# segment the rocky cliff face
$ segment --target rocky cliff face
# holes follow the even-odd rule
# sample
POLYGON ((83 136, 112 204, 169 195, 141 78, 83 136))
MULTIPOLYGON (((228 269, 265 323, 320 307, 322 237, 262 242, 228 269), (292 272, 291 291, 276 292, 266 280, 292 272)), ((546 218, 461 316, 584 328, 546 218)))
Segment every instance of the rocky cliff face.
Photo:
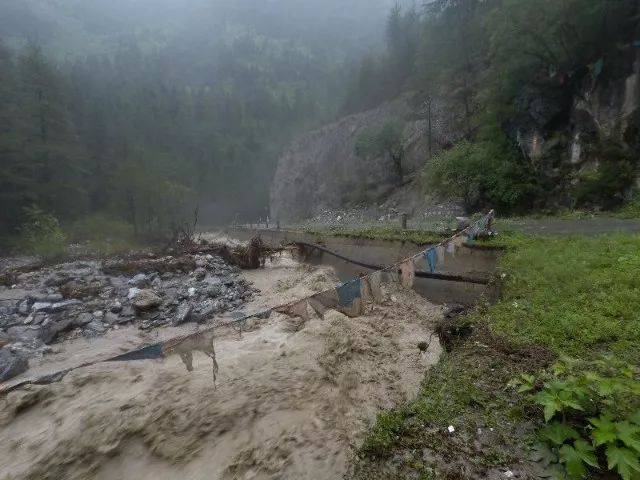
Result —
MULTIPOLYGON (((393 160, 386 154, 363 156, 356 153, 357 139, 366 132, 382 128, 388 121, 398 122, 403 128, 403 172, 408 175, 424 165, 428 156, 428 126, 427 115, 414 103, 411 95, 407 95, 368 111, 348 116, 298 138, 286 150, 280 158, 271 191, 271 218, 283 221, 296 220, 313 216, 325 209, 339 208, 350 203, 379 201, 397 188, 400 182, 393 166, 393 160)), ((455 123, 453 118, 448 118, 444 105, 435 101, 432 106, 432 151, 436 151, 457 140, 457 135, 452 127, 455 123)))
POLYGON ((595 172, 603 163, 611 160, 612 146, 625 154, 638 168, 640 153, 640 45, 636 42, 622 47, 617 55, 599 59, 582 70, 568 74, 557 74, 553 77, 544 79, 541 84, 524 87, 516 100, 517 114, 505 127, 512 138, 517 141, 525 156, 546 173, 556 188, 550 198, 557 204, 569 205, 571 201, 567 192, 578 187, 591 172, 595 172))
MULTIPOLYGON (((604 192, 595 200, 590 200, 592 206, 606 206, 610 196, 630 196, 631 184, 622 195, 616 186, 607 190, 607 184, 615 183, 615 176, 637 174, 640 164, 640 40, 624 46, 614 55, 600 59, 574 72, 543 73, 528 85, 523 86, 515 101, 515 115, 502 126, 533 165, 543 180, 546 195, 540 207, 570 207, 578 204, 576 194, 582 187, 604 192), (602 165, 609 165, 607 172, 602 174, 602 165)), ((356 142, 364 132, 381 128, 388 121, 399 121, 404 127, 404 169, 407 174, 424 166, 428 156, 428 132, 426 114, 409 94, 372 110, 349 116, 310 133, 294 141, 280 158, 271 193, 271 217, 285 221, 311 217, 327 209, 336 209, 359 202, 377 206, 400 186, 392 161, 387 154, 372 158, 356 155, 356 142)), ((439 99, 432 105, 432 152, 436 153, 461 139, 460 122, 461 111, 457 113, 439 99)), ((623 198, 615 198, 609 206, 619 203, 623 198)))

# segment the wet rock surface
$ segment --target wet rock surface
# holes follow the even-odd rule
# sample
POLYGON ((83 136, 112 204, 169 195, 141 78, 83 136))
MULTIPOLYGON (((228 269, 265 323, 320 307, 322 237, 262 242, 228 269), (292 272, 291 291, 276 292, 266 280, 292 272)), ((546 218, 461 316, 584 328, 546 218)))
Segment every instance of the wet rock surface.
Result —
POLYGON ((27 359, 12 352, 9 348, 5 347, 0 349, 0 382, 5 381, 27 370, 28 366, 28 362, 27 359))
POLYGON ((257 290, 239 276, 239 269, 226 263, 220 256, 207 254, 137 258, 133 260, 113 259, 103 261, 76 261, 45 267, 16 275, 12 286, 0 286, 0 382, 24 372, 30 358, 51 352, 49 345, 77 336, 94 337, 128 324, 133 324, 144 330, 192 322, 204 323, 225 312, 234 310, 246 302, 257 290))

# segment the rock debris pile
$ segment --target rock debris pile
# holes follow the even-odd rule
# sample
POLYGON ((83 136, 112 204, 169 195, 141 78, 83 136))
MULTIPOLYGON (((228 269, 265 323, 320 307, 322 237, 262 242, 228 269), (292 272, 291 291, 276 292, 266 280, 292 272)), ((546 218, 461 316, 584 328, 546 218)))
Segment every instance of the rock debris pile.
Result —
POLYGON ((50 344, 77 336, 94 337, 128 324, 134 324, 143 330, 191 322, 204 323, 218 314, 238 308, 257 291, 247 282, 239 277, 239 269, 226 263, 220 256, 208 254, 187 254, 164 257, 150 256, 133 259, 114 259, 106 261, 76 261, 47 267, 15 275, 15 284, 0 287, 0 382, 24 372, 30 357, 51 353, 50 344))

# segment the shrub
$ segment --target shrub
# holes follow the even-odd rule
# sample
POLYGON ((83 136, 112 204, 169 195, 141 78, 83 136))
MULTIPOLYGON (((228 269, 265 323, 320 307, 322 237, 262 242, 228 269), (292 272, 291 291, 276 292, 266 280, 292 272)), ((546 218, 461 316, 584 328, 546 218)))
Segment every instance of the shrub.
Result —
POLYGON ((83 218, 75 222, 69 229, 71 238, 75 241, 100 241, 123 240, 133 240, 134 236, 134 231, 133 226, 119 219, 116 219, 103 214, 95 214, 83 218))
POLYGON ((601 360, 586 362, 564 359, 538 377, 524 375, 510 383, 522 393, 528 393, 535 404, 542 408, 546 425, 538 431, 540 442, 536 447, 536 460, 542 462, 552 476, 559 479, 581 479, 586 477, 589 470, 615 471, 625 480, 640 477, 640 384, 637 367, 620 362, 610 356, 601 360))
POLYGON ((630 202, 623 206, 615 212, 616 216, 620 218, 624 218, 631 219, 640 218, 640 194, 636 193, 633 197, 630 202))
POLYGON ((95 214, 83 218, 72 224, 69 228, 70 236, 74 241, 83 242, 88 242, 92 249, 103 254, 112 254, 117 253, 131 249, 135 244, 135 238, 134 229, 132 225, 121 220, 102 214, 95 214))
POLYGON ((25 221, 20 228, 19 247, 20 249, 39 256, 46 260, 54 260, 63 257, 66 253, 67 238, 60 227, 58 219, 54 216, 46 213, 36 206, 24 208, 25 221))
POLYGON ((582 174, 579 178, 579 182, 572 192, 574 202, 577 207, 598 205, 608 209, 621 205, 624 201, 624 192, 632 186, 636 178, 637 168, 633 154, 617 142, 611 139, 601 139, 587 149, 587 155, 598 160, 598 165, 596 169, 582 174))
POLYGON ((531 206, 539 194, 539 187, 532 169, 503 134, 499 132, 493 134, 492 138, 475 141, 462 141, 450 150, 439 153, 426 168, 423 174, 423 182, 427 190, 447 198, 453 198, 462 200, 467 210, 475 210, 487 206, 508 212, 522 210, 531 206))

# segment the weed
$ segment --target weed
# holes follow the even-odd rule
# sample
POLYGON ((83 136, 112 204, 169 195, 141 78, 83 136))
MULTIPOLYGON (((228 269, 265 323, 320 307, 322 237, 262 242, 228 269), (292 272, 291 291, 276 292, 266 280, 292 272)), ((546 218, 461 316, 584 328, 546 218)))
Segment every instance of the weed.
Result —
POLYGON ((519 391, 528 393, 535 404, 542 408, 546 425, 537 432, 541 442, 536 448, 537 459, 549 470, 549 475, 558 478, 583 479, 590 470, 615 471, 625 480, 637 477, 640 473, 640 384, 637 367, 607 357, 596 361, 587 362, 564 359, 537 377, 525 375, 509 383, 519 391))

